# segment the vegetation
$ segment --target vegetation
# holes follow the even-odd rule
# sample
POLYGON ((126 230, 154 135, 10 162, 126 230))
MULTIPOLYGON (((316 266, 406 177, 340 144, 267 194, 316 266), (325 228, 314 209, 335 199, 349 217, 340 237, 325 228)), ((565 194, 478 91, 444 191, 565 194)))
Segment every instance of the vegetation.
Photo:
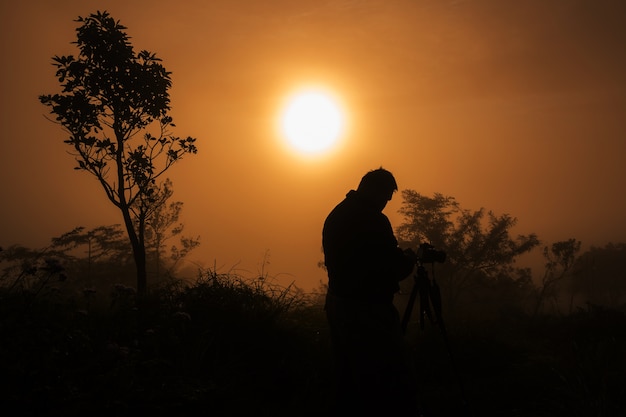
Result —
POLYGON ((78 56, 54 56, 53 61, 62 92, 40 96, 40 102, 51 108, 51 112, 69 136, 65 143, 70 145, 78 165, 75 169, 87 171, 96 178, 110 201, 120 210, 131 247, 136 268, 138 295, 143 296, 147 291, 147 280, 145 234, 152 215, 158 209, 165 186, 157 183, 157 179, 186 154, 196 153, 195 139, 190 137, 183 139, 172 135, 169 129, 175 126, 169 112, 170 108, 169 89, 171 85, 171 74, 167 72, 156 55, 145 50, 135 53, 123 26, 106 12, 98 12, 85 18, 79 17, 76 44, 80 52, 78 56))
MULTIPOLYGON (((104 415, 208 415, 325 416, 332 401, 332 361, 323 306, 323 290, 308 295, 295 287, 279 287, 267 274, 251 278, 209 270, 201 271, 193 281, 162 279, 139 305, 134 287, 126 284, 114 249, 101 244, 121 231, 113 226, 56 237, 47 251, 13 247, 0 251, 1 278, 0 283, 0 378, 4 405, 27 415, 55 416, 104 415), (91 238, 90 260, 71 257, 58 246, 80 236, 91 238), (95 279, 104 270, 107 279, 95 279), (88 270, 95 278, 88 282, 88 270)), ((626 413, 626 357, 626 310, 622 307, 611 308, 590 304, 567 315, 543 308, 536 313, 519 307, 538 303, 542 287, 532 287, 533 299, 525 303, 529 288, 510 286, 511 282, 497 276, 491 284, 485 281, 472 292, 473 297, 500 307, 511 301, 508 310, 483 307, 492 314, 474 314, 482 307, 461 305, 461 314, 451 316, 444 302, 451 357, 436 326, 427 324, 422 332, 413 316, 406 334, 419 371, 421 397, 428 416, 464 415, 467 410, 482 416, 617 416, 626 413)), ((624 245, 609 245, 607 257, 598 248, 576 259, 608 259, 613 250, 624 245)), ((579 284, 581 270, 576 266, 566 275, 579 284)), ((553 288, 567 288, 569 278, 562 278, 553 288)), ((397 297, 401 313, 406 294, 397 297)))
POLYGON ((561 291, 565 292, 569 290, 570 294, 570 307, 576 299, 577 302, 583 301, 615 308, 623 306, 626 299, 626 255, 626 243, 609 243, 603 247, 593 247, 575 260, 571 273, 571 280, 565 282, 561 291))
MULTIPOLYGON (((5 409, 24 415, 53 416, 209 415, 224 416, 325 416, 332 402, 332 362, 323 304, 324 290, 307 295, 295 287, 280 287, 266 273, 252 278, 202 269, 192 281, 177 277, 176 266, 198 243, 198 239, 181 237, 180 244, 167 251, 163 242, 182 233, 179 217, 182 202, 170 203, 172 183, 155 181, 185 153, 196 153, 195 138, 180 139, 170 134, 169 99, 170 76, 155 55, 145 51, 135 55, 122 26, 105 12, 78 19, 78 56, 54 57, 62 93, 40 97, 67 132, 80 169, 95 175, 111 202, 121 210, 125 228, 115 225, 86 230, 82 226, 54 239, 44 250, 13 246, 0 251, 0 391, 5 409), (135 266, 136 287, 132 285, 128 266, 135 266), (149 132, 153 122, 158 125, 156 134, 149 132), (153 278, 150 292, 146 282, 150 274, 153 278)), ((397 232, 404 245, 413 247, 426 242, 447 253, 448 260, 429 269, 442 284, 448 339, 443 339, 434 324, 421 330, 413 318, 406 333, 420 376, 420 394, 426 416, 626 416, 626 273, 624 269, 625 243, 594 248, 578 256, 582 244, 574 238, 544 246, 545 273, 537 286, 528 269, 515 268, 516 258, 541 244, 535 234, 510 236, 517 219, 506 214, 462 209, 453 197, 436 194, 432 198, 405 189, 402 213, 406 219, 397 232)), ((396 301, 403 312, 409 279, 396 301)))
MULTIPOLYGON (((321 294, 305 294, 295 288, 277 287, 267 275, 251 279, 211 270, 203 271, 194 282, 171 281, 153 289, 141 307, 137 307, 135 290, 122 284, 112 284, 109 293, 70 290, 68 279, 58 280, 63 270, 42 265, 48 281, 40 288, 29 289, 5 286, 0 290, 0 358, 3 404, 26 415, 58 416, 101 415, 214 415, 307 416, 326 415, 332 396, 332 362, 321 294)), ((464 415, 463 396, 476 416, 623 416, 626 381, 626 314, 621 311, 592 306, 568 316, 545 316, 539 321, 530 316, 494 316, 489 320, 447 321, 453 361, 449 358, 436 326, 428 326, 421 332, 413 320, 407 336, 418 365, 422 400, 430 416, 464 415)))
POLYGON ((256 415, 271 415, 270 410, 287 410, 314 401, 324 387, 315 386, 326 379, 319 376, 329 364, 317 326, 320 314, 306 302, 306 297, 292 288, 279 288, 263 276, 251 281, 230 274, 205 271, 189 286, 175 280, 152 291, 141 308, 137 308, 135 290, 122 284, 113 285, 109 294, 90 291, 67 291, 58 280, 35 295, 31 291, 3 288, 1 292, 0 333, 3 340, 0 357, 3 402, 8 409, 21 410, 21 415, 121 415, 154 414, 192 415, 201 410, 219 415, 233 415, 260 410, 256 415), (306 326, 294 321, 294 316, 307 317, 306 326))
POLYGON ((415 249, 422 243, 432 244, 439 250, 445 251, 447 255, 445 263, 437 266, 440 276, 445 278, 440 283, 444 300, 450 311, 464 315, 469 311, 479 315, 482 305, 492 309, 487 314, 495 313, 494 309, 523 308, 519 303, 521 293, 532 289, 532 282, 529 270, 514 268, 515 260, 521 255, 527 253, 540 244, 536 234, 522 235, 511 237, 511 230, 518 220, 508 215, 497 215, 491 211, 486 213, 484 209, 474 211, 462 208, 454 198, 437 193, 432 197, 425 196, 413 190, 402 190, 403 204, 399 212, 404 215, 404 222, 398 227, 397 232, 401 244, 415 249), (466 308, 474 304, 474 308, 466 308))

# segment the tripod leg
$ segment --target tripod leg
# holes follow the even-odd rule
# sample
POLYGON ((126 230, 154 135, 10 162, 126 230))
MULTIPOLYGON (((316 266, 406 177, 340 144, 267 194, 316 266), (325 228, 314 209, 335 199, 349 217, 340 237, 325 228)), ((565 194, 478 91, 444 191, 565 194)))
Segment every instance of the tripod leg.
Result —
POLYGON ((408 326, 408 322, 410 321, 410 317, 412 313, 413 308, 418 292, 418 285, 416 280, 413 286, 408 303, 405 310, 401 324, 402 328, 403 334, 406 334, 406 330, 408 326))

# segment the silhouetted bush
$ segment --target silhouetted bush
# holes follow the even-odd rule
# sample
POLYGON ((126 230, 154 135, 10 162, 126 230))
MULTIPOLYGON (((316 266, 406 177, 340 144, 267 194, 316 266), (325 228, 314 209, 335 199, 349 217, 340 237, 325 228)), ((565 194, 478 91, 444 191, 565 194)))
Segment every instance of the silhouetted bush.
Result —
MULTIPOLYGON (((3 288, 0 292, 0 395, 5 408, 19 410, 21 415, 61 416, 196 415, 314 416, 327 414, 332 388, 332 362, 322 300, 319 294, 306 294, 293 287, 280 287, 268 277, 249 278, 204 270, 193 284, 174 280, 155 289, 138 306, 134 289, 121 284, 111 286, 110 293, 88 290, 80 292, 42 291, 35 297, 24 297, 24 293, 3 288)), ((413 320, 406 337, 415 355, 420 384, 420 393, 429 416, 464 415, 464 397, 475 416, 623 416, 626 381, 626 314, 593 306, 566 317, 498 313, 448 321, 448 347, 435 326, 428 324, 422 332, 413 320)))
POLYGON ((315 401, 320 392, 321 369, 329 364, 326 347, 319 340, 319 326, 325 326, 320 306, 312 305, 299 290, 271 284, 267 277, 251 280, 232 275, 205 271, 193 285, 175 281, 156 290, 138 306, 134 289, 119 284, 113 286, 109 296, 85 290, 83 295, 59 298, 50 293, 42 294, 27 306, 21 293, 4 289, 0 295, 0 333, 3 341, 0 351, 4 403, 36 415, 82 415, 88 414, 129 415, 139 411, 161 414, 192 414, 201 409, 221 415, 235 415, 246 412, 262 415, 279 415, 301 404, 315 401), (298 325, 297 315, 315 317, 316 324, 298 325))

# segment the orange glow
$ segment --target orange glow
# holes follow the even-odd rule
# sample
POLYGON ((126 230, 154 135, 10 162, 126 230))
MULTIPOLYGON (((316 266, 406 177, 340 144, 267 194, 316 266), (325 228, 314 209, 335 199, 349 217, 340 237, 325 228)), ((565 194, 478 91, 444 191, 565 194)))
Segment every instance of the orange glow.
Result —
MULTIPOLYGON (((438 192, 455 197, 465 209, 484 208, 518 217, 519 234, 536 232, 546 243, 575 236, 584 245, 623 241, 626 230, 626 195, 624 191, 626 139, 626 61, 622 52, 626 30, 621 21, 626 3, 602 1, 602 8, 565 0, 542 2, 384 0, 331 2, 188 1, 184 7, 171 7, 171 2, 156 0, 148 8, 138 2, 109 0, 106 9, 128 29, 134 49, 155 52, 172 76, 171 105, 175 124, 173 135, 197 137, 198 154, 180 161, 167 175, 174 182, 174 200, 184 202, 185 234, 202 237, 202 245, 190 255, 189 265, 238 267, 253 274, 267 249, 272 255, 269 273, 309 290, 326 281, 325 272, 318 267, 323 219, 368 170, 382 166, 395 173, 400 190, 410 188, 427 195, 438 192), (296 117, 285 127, 289 99, 305 91, 323 93, 341 112, 340 126, 332 110, 309 110, 305 113, 330 116, 327 129, 303 138, 320 123, 296 117), (290 143, 284 130, 299 131, 290 143)), ((51 56, 76 54, 74 18, 98 10, 79 0, 36 2, 0 2, 2 50, 12 60, 0 82, 4 103, 2 117, 5 136, 0 142, 0 177, 4 179, 0 220, 0 247, 16 243, 44 248, 51 239, 81 225, 88 228, 122 222, 95 180, 73 169, 75 162, 67 153, 64 131, 50 121, 37 96, 59 91, 51 56)), ((399 192, 385 210, 395 228, 403 220, 397 212, 402 202, 399 192)))

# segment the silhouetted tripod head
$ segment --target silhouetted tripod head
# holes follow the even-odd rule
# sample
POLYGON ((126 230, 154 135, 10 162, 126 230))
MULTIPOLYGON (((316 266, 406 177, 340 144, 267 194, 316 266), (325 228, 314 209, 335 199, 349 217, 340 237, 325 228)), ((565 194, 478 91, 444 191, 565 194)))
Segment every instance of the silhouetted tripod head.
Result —
POLYGON ((432 264, 436 262, 439 263, 443 263, 446 258, 446 252, 440 250, 436 250, 433 245, 427 243, 423 243, 419 245, 416 255, 418 263, 423 264, 428 263, 432 264))

